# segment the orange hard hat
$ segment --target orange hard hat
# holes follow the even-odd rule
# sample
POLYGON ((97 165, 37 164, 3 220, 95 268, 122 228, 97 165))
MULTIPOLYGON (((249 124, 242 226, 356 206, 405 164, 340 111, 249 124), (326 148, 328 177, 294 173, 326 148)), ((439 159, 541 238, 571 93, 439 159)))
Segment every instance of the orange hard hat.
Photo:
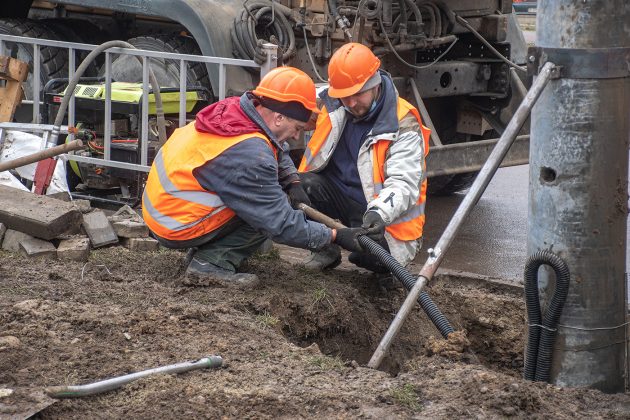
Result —
POLYGON ((367 46, 359 43, 346 43, 333 54, 329 63, 328 70, 329 81, 330 87, 328 91, 329 96, 335 98, 342 98, 350 96, 360 91, 366 81, 372 77, 378 70, 380 66, 380 61, 367 46))
POLYGON ((259 97, 263 97, 286 103, 291 102, 297 102, 309 111, 317 113, 319 112, 316 105, 316 94, 315 85, 311 78, 304 72, 294 67, 279 67, 272 70, 263 77, 258 85, 252 92, 259 97))

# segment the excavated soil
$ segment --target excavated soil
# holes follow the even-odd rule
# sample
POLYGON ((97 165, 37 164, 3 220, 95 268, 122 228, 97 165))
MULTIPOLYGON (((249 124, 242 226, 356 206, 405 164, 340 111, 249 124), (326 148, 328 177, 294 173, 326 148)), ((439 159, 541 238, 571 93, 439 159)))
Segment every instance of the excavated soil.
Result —
POLYGON ((279 259, 276 252, 250 261, 248 269, 260 275, 261 284, 252 289, 241 290, 214 285, 202 287, 188 286, 182 277, 183 253, 172 251, 139 254, 117 247, 93 252, 88 263, 26 260, 17 255, 0 252, 0 417, 11 417, 35 408, 44 398, 41 389, 54 385, 82 384, 155 367, 219 354, 225 361, 223 368, 145 378, 114 391, 80 399, 59 400, 39 413, 38 418, 358 418, 508 418, 630 418, 630 398, 627 394, 609 395, 586 389, 566 389, 522 380, 525 322, 523 298, 517 289, 450 277, 438 278, 428 291, 458 332, 446 342, 418 307, 408 319, 379 371, 364 367, 405 297, 404 291, 377 277, 356 271, 336 271, 315 275, 279 259))

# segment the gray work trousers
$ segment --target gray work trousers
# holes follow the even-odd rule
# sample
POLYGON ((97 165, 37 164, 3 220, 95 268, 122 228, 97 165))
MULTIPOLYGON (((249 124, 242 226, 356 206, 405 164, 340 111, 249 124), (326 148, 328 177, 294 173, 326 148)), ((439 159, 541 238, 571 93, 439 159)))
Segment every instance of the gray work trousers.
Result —
POLYGON ((203 236, 184 241, 178 241, 168 240, 154 235, 160 244, 168 248, 176 249, 197 248, 194 257, 200 260, 204 261, 235 273, 242 263, 246 259, 256 252, 267 238, 267 236, 256 230, 238 217, 234 217, 221 227, 203 236))

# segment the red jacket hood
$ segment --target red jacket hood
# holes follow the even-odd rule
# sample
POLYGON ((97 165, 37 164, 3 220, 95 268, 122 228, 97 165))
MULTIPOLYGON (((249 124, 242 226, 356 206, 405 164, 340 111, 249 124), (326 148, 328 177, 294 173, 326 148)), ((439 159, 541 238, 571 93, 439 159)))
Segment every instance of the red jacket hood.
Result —
POLYGON ((196 116, 195 127, 197 131, 221 136, 230 137, 255 132, 262 132, 261 128, 249 118, 242 109, 240 105, 240 98, 238 97, 231 97, 208 106, 200 111, 196 116))

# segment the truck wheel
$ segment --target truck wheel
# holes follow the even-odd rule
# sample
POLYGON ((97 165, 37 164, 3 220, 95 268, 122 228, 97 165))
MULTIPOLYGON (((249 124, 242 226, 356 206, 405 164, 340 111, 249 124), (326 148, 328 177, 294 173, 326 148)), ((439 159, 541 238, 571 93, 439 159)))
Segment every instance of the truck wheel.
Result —
POLYGON ((452 175, 446 175, 433 177, 428 180, 428 187, 427 191, 429 195, 442 196, 450 195, 468 189, 473 183, 479 172, 471 172, 467 173, 452 175))
MULTIPOLYGON (((440 196, 444 196, 467 190, 474 182, 479 172, 477 171, 459 174, 439 176, 433 177, 428 180, 428 184, 427 193, 431 195, 440 196)), ((467 141, 476 141, 501 137, 495 130, 489 130, 482 136, 471 135, 467 141)), ((447 144, 453 143, 455 141, 447 141, 447 144)))
MULTIPOLYGON (((198 46, 192 38, 175 34, 167 35, 145 36, 129 39, 129 43, 140 49, 173 53, 199 55, 201 54, 198 46)), ((161 87, 168 87, 179 88, 179 77, 180 71, 179 60, 169 60, 154 58, 150 58, 149 63, 161 87)), ((131 56, 120 56, 112 62, 112 77, 113 81, 142 82, 142 66, 136 58, 131 56)), ((189 62, 187 72, 187 86, 200 86, 211 89, 208 75, 204 64, 189 62)), ((104 67, 98 74, 104 75, 104 67)))
MULTIPOLYGON (((40 61, 41 65, 40 80, 40 95, 46 83, 51 79, 63 77, 67 77, 67 50, 60 48, 42 46, 40 49, 40 61)), ((59 40, 57 36, 48 28, 44 24, 28 19, 0 19, 0 34, 4 34, 41 39, 46 39, 59 40)), ((4 42, 4 49, 0 54, 8 55, 17 59, 28 63, 29 67, 29 74, 27 79, 23 84, 23 88, 26 99, 33 99, 33 72, 34 58, 32 45, 22 44, 11 42, 4 42)))
MULTIPOLYGON (((55 35, 59 39, 63 41, 99 45, 107 40, 107 36, 100 28, 88 21, 80 19, 43 19, 40 22, 46 25, 55 35)), ((101 54, 94 62, 90 64, 83 76, 88 77, 96 76, 99 68, 105 60, 101 54)), ((80 50, 76 50, 75 62, 77 67, 89 53, 89 51, 80 50)))

